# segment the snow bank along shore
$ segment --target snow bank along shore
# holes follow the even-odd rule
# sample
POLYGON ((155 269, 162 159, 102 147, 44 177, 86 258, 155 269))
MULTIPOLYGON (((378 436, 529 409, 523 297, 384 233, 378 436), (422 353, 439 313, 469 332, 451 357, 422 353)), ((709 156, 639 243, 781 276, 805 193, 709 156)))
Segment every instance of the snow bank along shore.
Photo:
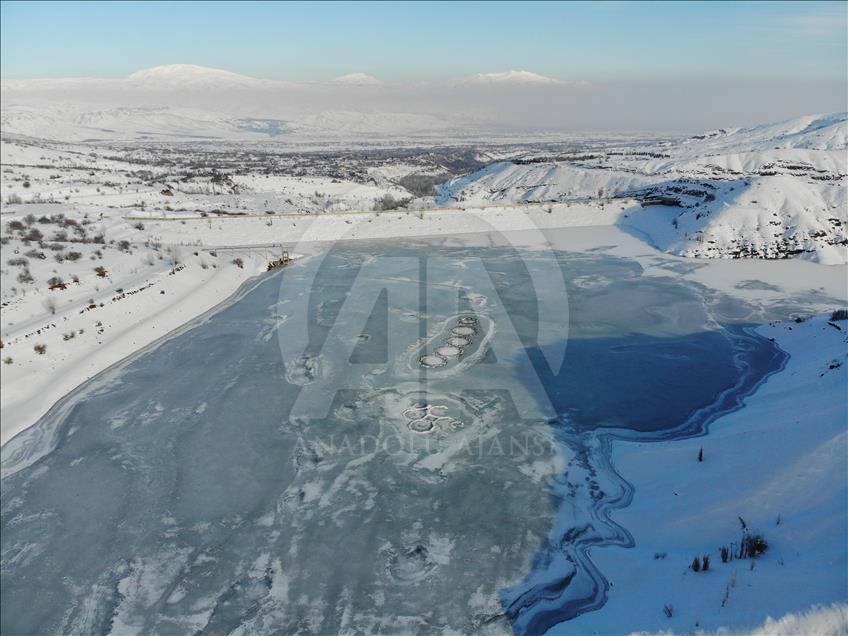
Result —
POLYGON ((844 633, 848 620, 844 603, 848 593, 848 487, 845 476, 848 471, 848 403, 845 392, 848 381, 848 320, 830 321, 828 315, 819 315, 802 323, 780 322, 757 329, 790 355, 784 370, 770 376, 741 409, 714 421, 705 437, 658 443, 614 442, 612 460, 618 472, 632 483, 636 491, 630 506, 613 513, 613 519, 632 532, 635 548, 605 548, 594 551, 591 557, 612 583, 604 611, 586 614, 556 628, 551 633, 625 633, 635 628, 649 632, 710 632, 726 626, 765 633, 844 633), (743 520, 749 533, 761 533, 769 548, 754 559, 732 559, 723 563, 720 547, 741 544, 743 520), (693 558, 711 556, 709 571, 692 571, 693 558), (804 619, 803 613, 814 605, 837 603, 804 619), (790 612, 803 615, 764 623, 768 617, 781 617, 790 612))

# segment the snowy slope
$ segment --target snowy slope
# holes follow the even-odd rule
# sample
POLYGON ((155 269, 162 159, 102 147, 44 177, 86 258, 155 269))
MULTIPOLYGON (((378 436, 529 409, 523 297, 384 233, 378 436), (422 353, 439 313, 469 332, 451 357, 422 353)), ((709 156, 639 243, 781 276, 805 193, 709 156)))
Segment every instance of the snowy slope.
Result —
POLYGON ((653 206, 645 208, 621 220, 622 225, 644 236, 659 249, 684 256, 730 258, 747 257, 776 259, 799 256, 827 264, 846 263, 846 241, 848 234, 848 201, 845 184, 807 182, 790 176, 775 176, 739 181, 704 181, 695 186, 711 185, 713 189, 704 189, 716 199, 687 207, 653 206))
POLYGON ((782 122, 762 125, 750 128, 716 131, 693 137, 691 141, 701 152, 706 149, 723 154, 745 150, 758 150, 762 151, 774 149, 799 148, 815 150, 845 150, 848 146, 846 142, 845 113, 810 115, 782 122))
MULTIPOLYGON (((368 112, 332 109, 286 117, 258 117, 220 112, 192 107, 149 105, 128 107, 97 104, 64 104, 60 106, 44 102, 4 103, 0 116, 0 124, 4 134, 14 134, 43 139, 76 142, 108 142, 157 140, 168 141, 206 140, 243 141, 265 141, 281 135, 310 139, 330 136, 345 139, 371 135, 388 136, 429 134, 444 137, 453 134, 483 133, 484 128, 478 125, 469 126, 467 121, 426 114, 395 112, 368 112)), ((365 81, 338 80, 338 84, 355 87, 375 86, 365 81)))
MULTIPOLYGON (((286 163, 279 165, 280 157, 263 155, 259 158, 225 152, 174 152, 170 147, 163 152, 141 149, 132 151, 111 147, 48 143, 26 139, 0 141, 0 157, 4 166, 0 187, 4 215, 15 211, 25 214, 43 204, 58 205, 51 212, 77 211, 95 217, 107 209, 123 209, 125 213, 162 215, 167 212, 190 214, 264 214, 269 210, 286 213, 373 210, 376 201, 388 195, 398 200, 410 199, 412 195, 376 170, 364 175, 364 169, 328 159, 309 174, 286 163)), ((407 173, 421 168, 408 166, 407 173)))
POLYGON ((848 263, 848 157, 846 153, 847 115, 843 114, 807 116, 786 122, 745 129, 715 131, 673 144, 611 148, 547 157, 543 154, 495 164, 442 185, 437 196, 440 202, 545 201, 592 197, 633 196, 651 206, 623 217, 620 222, 664 251, 686 256, 732 258, 744 257, 771 258, 802 257, 826 263, 848 263))
MULTIPOLYGON (((44 103, 4 104, 0 117, 3 132, 37 138, 52 139, 69 142, 136 141, 155 139, 180 141, 200 139, 211 139, 235 141, 253 138, 268 138, 268 130, 258 129, 249 125, 250 119, 237 118, 227 114, 193 108, 162 106, 113 107, 105 105, 70 105, 56 106, 44 103)), ((276 128, 286 127, 286 122, 279 121, 276 128)))
MULTIPOLYGON (((592 558, 612 582, 607 603, 601 612, 588 613, 551 630, 555 633, 598 633, 714 631, 722 627, 747 631, 763 623, 766 618, 804 611, 816 604, 844 603, 848 595, 848 493, 845 476, 848 469, 848 404, 845 399, 848 359, 848 320, 828 325, 828 316, 820 316, 801 323, 778 323, 757 329, 763 336, 773 338, 790 356, 785 369, 770 377, 746 402, 744 408, 714 421, 707 436, 681 441, 639 444, 624 442, 613 445, 613 461, 618 471, 635 486, 632 505, 615 513, 615 520, 631 531, 636 545, 632 549, 604 548, 593 551, 592 558), (767 551, 755 559, 721 561, 719 547, 741 539, 740 516, 751 530, 761 532, 769 544, 767 551), (694 572, 689 568, 694 556, 711 555, 710 571, 694 572), (672 617, 665 616, 663 606, 672 607, 672 617), (703 447, 704 462, 696 460, 703 447)), ((810 633, 789 619, 782 627, 766 624, 764 633, 810 633)), ((837 630, 816 633, 846 633, 846 613, 843 608, 834 618, 837 630)))
POLYGON ((527 165, 516 165, 511 162, 500 162, 488 166, 477 172, 453 180, 438 189, 437 201, 446 205, 452 201, 467 203, 553 201, 575 198, 596 198, 600 189, 611 195, 622 191, 634 189, 647 184, 658 183, 664 180, 661 176, 644 175, 618 170, 595 170, 563 163, 539 163, 527 165))

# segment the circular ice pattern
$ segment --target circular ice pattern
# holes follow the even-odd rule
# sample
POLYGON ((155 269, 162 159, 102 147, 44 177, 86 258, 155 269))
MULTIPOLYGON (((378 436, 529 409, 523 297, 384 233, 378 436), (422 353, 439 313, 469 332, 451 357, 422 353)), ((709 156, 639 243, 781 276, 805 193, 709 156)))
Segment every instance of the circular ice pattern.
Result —
POLYGON ((447 364, 447 359, 439 355, 435 354, 429 354, 421 357, 420 360, 421 365, 430 368, 436 368, 444 366, 447 364))
POLYGON ((442 346, 436 349, 435 354, 444 358, 449 358, 456 357, 462 354, 462 350, 456 346, 446 345, 447 346, 442 346))
POLYGON ((420 433, 425 433, 433 431, 436 426, 435 421, 425 417, 410 421, 408 425, 413 432, 420 433))
POLYGON ((436 404, 424 404, 410 407, 406 409, 402 412, 402 416, 407 420, 407 426, 412 432, 419 433, 430 433, 442 430, 455 430, 464 426, 464 423, 446 414, 449 406, 436 404))

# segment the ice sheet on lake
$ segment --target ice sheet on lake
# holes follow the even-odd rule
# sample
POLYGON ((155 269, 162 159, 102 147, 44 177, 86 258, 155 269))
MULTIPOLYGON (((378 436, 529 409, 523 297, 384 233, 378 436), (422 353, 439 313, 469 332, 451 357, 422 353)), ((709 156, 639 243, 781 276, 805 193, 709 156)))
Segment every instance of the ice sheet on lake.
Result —
POLYGON ((549 260, 502 245, 482 249, 399 243, 340 246, 271 277, 224 310, 75 393, 34 427, 31 440, 54 440, 27 459, 27 437, 3 456, 2 522, 3 632, 289 632, 486 630, 532 632, 603 604, 606 583, 587 555, 587 547, 628 542, 628 533, 608 520, 608 510, 628 502, 629 489, 606 462, 607 433, 653 436, 695 432, 776 365, 773 346, 734 325, 723 328, 710 317, 706 291, 673 278, 643 277, 637 263, 598 254, 557 254, 553 271, 549 260), (568 315, 546 313, 534 299, 533 281, 560 276, 570 297, 568 315), (543 351, 565 350, 563 369, 552 369, 543 351), (539 337, 556 332, 569 335, 565 343, 539 342, 539 337), (446 362, 430 370, 420 362, 428 354, 446 362))

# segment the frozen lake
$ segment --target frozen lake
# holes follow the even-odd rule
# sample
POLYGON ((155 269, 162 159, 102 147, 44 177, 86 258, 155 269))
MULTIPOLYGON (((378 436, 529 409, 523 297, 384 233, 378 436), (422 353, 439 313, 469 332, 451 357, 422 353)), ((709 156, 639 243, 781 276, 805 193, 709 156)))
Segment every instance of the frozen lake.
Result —
POLYGON ((607 463, 611 436, 650 440, 698 433, 783 363, 783 353, 748 330, 749 307, 677 276, 644 276, 639 262, 598 252, 534 251, 501 244, 473 247, 411 241, 338 245, 246 287, 231 304, 105 373, 67 397, 36 425, 3 447, 2 516, 2 628, 4 633, 168 633, 291 632, 480 630, 538 633, 565 619, 603 606, 608 583, 584 552, 591 547, 630 542, 628 531, 608 519, 609 511, 628 503, 632 490, 607 463))

